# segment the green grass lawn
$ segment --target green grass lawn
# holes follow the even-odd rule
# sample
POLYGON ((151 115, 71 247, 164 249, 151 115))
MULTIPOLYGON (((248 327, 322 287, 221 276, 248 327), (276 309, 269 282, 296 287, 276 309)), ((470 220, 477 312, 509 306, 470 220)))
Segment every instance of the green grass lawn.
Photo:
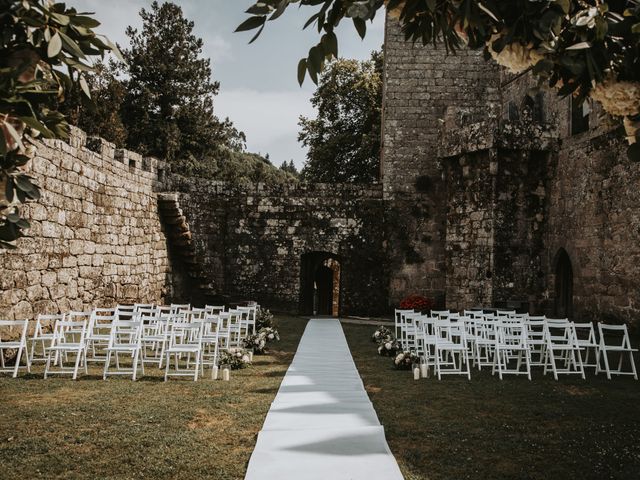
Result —
POLYGON ((242 479, 256 440, 256 436, 294 353, 306 323, 305 319, 279 316, 277 320, 281 338, 279 343, 274 344, 269 355, 255 356, 253 367, 232 372, 231 382, 211 381, 209 371, 205 371, 205 380, 196 382, 174 378, 165 383, 160 370, 148 368, 146 376, 136 382, 126 378, 112 377, 103 382, 100 368, 90 369, 90 374, 74 382, 68 377, 42 378, 43 367, 37 366, 36 374, 23 375, 16 379, 0 376, 0 478, 122 478, 242 479))
POLYGON ((640 383, 629 377, 615 377, 609 382, 604 375, 594 376, 591 369, 585 382, 577 377, 561 377, 557 383, 551 375, 544 377, 540 369, 535 368, 532 382, 523 377, 510 376, 501 381, 487 370, 481 372, 473 371, 471 381, 455 376, 414 381, 411 372, 393 370, 391 359, 377 356, 376 346, 369 340, 375 326, 343 325, 355 361, 380 420, 384 426, 388 442, 407 480, 470 479, 640 479, 640 383))

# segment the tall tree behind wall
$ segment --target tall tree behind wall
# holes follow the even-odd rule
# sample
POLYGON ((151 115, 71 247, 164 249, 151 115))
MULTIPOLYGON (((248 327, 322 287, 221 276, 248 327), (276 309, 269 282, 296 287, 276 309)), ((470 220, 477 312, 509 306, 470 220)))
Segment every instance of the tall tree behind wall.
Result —
POLYGON ((129 147, 145 154, 154 155, 172 161, 191 158, 202 161, 224 147, 238 150, 244 147, 244 135, 233 128, 228 120, 222 122, 214 115, 213 100, 219 89, 219 83, 212 80, 210 60, 201 58, 203 41, 193 34, 194 22, 185 19, 181 8, 175 4, 153 2, 150 10, 142 9, 140 13, 143 21, 142 31, 129 27, 126 32, 130 40, 130 47, 123 52, 130 68, 127 91, 122 108, 122 118, 128 133, 127 143, 129 147))
POLYGON ((318 113, 315 119, 301 117, 299 139, 308 149, 307 160, 301 174, 304 180, 319 182, 339 182, 370 183, 376 181, 379 175, 380 135, 382 95, 382 70, 383 64, 381 52, 372 52, 371 60, 365 61, 339 59, 332 62, 321 76, 318 87, 311 100, 318 113))

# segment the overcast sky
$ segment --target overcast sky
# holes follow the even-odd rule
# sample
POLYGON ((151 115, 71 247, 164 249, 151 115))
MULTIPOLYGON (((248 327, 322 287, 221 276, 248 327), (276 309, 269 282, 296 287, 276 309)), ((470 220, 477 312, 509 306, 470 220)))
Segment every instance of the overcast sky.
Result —
MULTIPOLYGON (((291 6, 282 17, 267 26, 258 40, 248 46, 252 33, 233 33, 235 27, 248 16, 243 12, 255 2, 251 0, 178 0, 174 2, 182 7, 186 17, 195 22, 195 34, 204 40, 203 56, 211 58, 213 78, 221 82, 220 92, 215 101, 216 114, 221 118, 228 117, 247 135, 248 150, 269 155, 274 164, 280 165, 282 161, 293 159, 296 166, 301 167, 305 158, 305 152, 297 141, 299 115, 314 116, 309 100, 315 85, 307 78, 302 89, 297 85, 296 70, 298 61, 318 39, 317 30, 310 27, 306 31, 302 31, 305 20, 315 12, 315 8, 291 6)), ((96 17, 102 24, 97 30, 124 46, 129 45, 124 32, 128 24, 138 28, 141 24, 138 11, 151 4, 151 0, 72 0, 67 3, 83 11, 96 12, 96 17)), ((351 23, 344 22, 338 33, 340 55, 344 57, 366 59, 372 50, 380 48, 383 42, 383 16, 378 14, 364 41, 360 40, 351 23)))

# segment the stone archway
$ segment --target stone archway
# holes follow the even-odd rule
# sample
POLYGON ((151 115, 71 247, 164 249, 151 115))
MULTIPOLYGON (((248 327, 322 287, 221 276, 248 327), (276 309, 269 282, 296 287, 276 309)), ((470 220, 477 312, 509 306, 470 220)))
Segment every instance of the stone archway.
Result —
POLYGON ((340 282, 341 264, 338 256, 328 252, 309 252, 302 255, 301 260, 300 293, 299 310, 301 314, 310 315, 323 315, 338 316, 340 312, 340 282))
POLYGON ((554 314, 556 318, 570 318, 573 314, 573 270, 571 260, 568 254, 564 248, 560 248, 555 259, 555 297, 554 314))

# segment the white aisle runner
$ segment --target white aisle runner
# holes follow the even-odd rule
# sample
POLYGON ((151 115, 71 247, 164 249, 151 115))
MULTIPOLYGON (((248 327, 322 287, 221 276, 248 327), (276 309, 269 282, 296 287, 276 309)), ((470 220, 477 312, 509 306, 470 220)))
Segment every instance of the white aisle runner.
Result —
POLYGON ((399 480, 403 478, 396 461, 389 449, 381 426, 355 366, 339 321, 334 319, 312 320, 308 323, 294 358, 267 415, 249 463, 245 480, 399 480))

